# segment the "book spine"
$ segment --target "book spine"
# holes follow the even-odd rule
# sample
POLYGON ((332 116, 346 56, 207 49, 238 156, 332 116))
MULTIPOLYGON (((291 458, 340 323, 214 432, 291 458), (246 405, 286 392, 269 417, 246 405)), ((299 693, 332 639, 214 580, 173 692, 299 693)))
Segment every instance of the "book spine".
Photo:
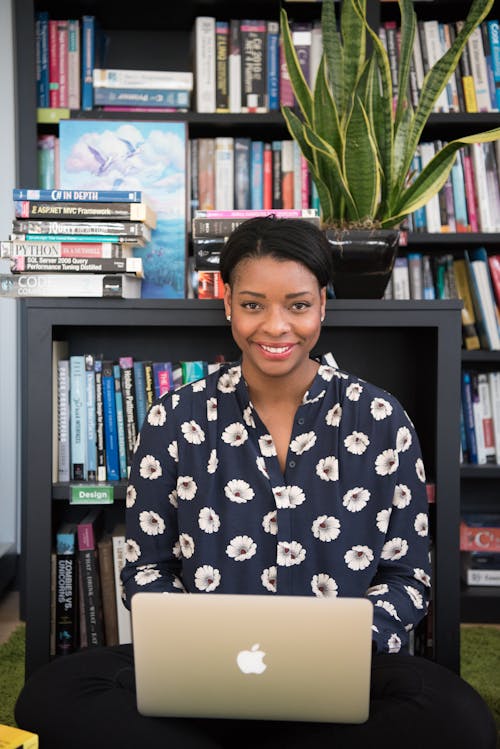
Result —
POLYGON ((228 64, 229 44, 229 22, 223 21, 216 21, 215 28, 216 54, 216 112, 221 113, 229 112, 228 64))
POLYGON ((483 232, 493 232, 495 225, 493 216, 491 215, 488 190, 485 159, 485 153, 482 143, 474 143, 470 145, 471 151, 477 208, 479 220, 479 229, 483 232))
POLYGON ((107 480, 106 465, 105 436, 104 415, 102 371, 102 359, 96 357, 94 361, 95 381, 96 425, 96 439, 97 461, 97 479, 99 482, 107 480))
MULTIPOLYGON (((198 299, 222 299, 224 295, 224 286, 220 272, 213 270, 200 270, 198 273, 198 299)), ((161 372, 159 376, 160 388, 162 387, 161 382, 161 372)))
POLYGON ((107 242, 100 243, 50 242, 34 242, 22 241, 0 241, 0 257, 5 258, 27 257, 50 258, 79 258, 96 259, 118 258, 129 257, 132 251, 132 247, 127 247, 120 244, 115 244, 107 242))
POLYGON ((423 265, 423 298, 429 300, 435 299, 436 295, 431 266, 430 259, 429 255, 424 255, 422 263, 423 265))
POLYGON ((56 189, 49 189, 13 188, 12 197, 14 201, 44 201, 67 202, 105 202, 109 203, 120 202, 131 203, 144 201, 144 195, 142 191, 88 190, 56 189))
POLYGON ((154 382, 153 363, 150 361, 144 361, 144 374, 145 386, 146 400, 147 412, 151 407, 155 397, 154 386, 154 382))
POLYGON ((126 444, 127 464, 129 471, 133 456, 137 437, 137 420, 134 375, 134 363, 132 357, 120 357, 119 362, 122 394, 124 415, 126 444))
POLYGON ((123 274, 66 273, 62 274, 40 273, 19 274, 0 274, 0 297, 93 297, 140 298, 141 292, 141 279, 131 275, 123 274))
POLYGON ((493 424, 495 451, 495 462, 500 466, 500 372, 496 371, 487 373, 490 398, 493 424))
POLYGON ((82 26, 81 67, 82 76, 81 83, 81 107, 83 111, 91 111, 94 105, 93 96, 93 72, 95 60, 95 17, 91 15, 84 15, 81 20, 82 26))
POLYGON ((116 105, 131 106, 139 106, 155 108, 158 107, 174 107, 178 109, 189 109, 191 102, 191 92, 184 89, 148 89, 140 90, 131 88, 129 89, 117 89, 95 88, 93 96, 95 106, 112 106, 116 105))
POLYGON ((294 162, 293 141, 289 140, 283 140, 281 152, 282 153, 281 164, 281 183, 282 205, 283 209, 288 210, 294 208, 294 162))
POLYGON ((203 113, 214 113, 216 108, 216 70, 215 17, 199 16, 195 20, 195 61, 196 111, 203 113))
POLYGON ((63 273, 67 272, 74 273, 136 273, 142 277, 142 258, 109 259, 72 257, 66 258, 31 256, 16 256, 11 259, 11 273, 18 273, 32 272, 37 273, 63 273))
POLYGON ((59 107, 59 56, 58 33, 58 20, 50 19, 48 23, 49 29, 49 107, 54 108, 59 107))
POLYGON ((267 211, 272 210, 272 182, 273 178, 272 169, 272 149, 270 143, 264 143, 263 162, 263 209, 267 211))
MULTIPOLYGON (((466 111, 472 113, 478 112, 478 108, 476 96, 474 78, 473 78, 469 48, 469 44, 466 44, 463 49, 460 59, 459 64, 466 111)), ((456 32, 459 34, 463 27, 463 21, 458 21, 456 24, 456 32)))
POLYGON ((293 43, 302 72, 307 83, 310 84, 310 65, 312 34, 312 22, 293 22, 291 30, 293 43))
POLYGON ((469 372, 463 371, 462 376, 461 387, 463 415, 468 449, 469 461, 472 464, 478 464, 478 459, 477 444, 475 430, 473 409, 471 377, 469 372))
POLYGON ((266 47, 266 37, 267 25, 265 20, 252 20, 246 19, 241 21, 240 31, 241 37, 242 63, 242 112, 253 113, 264 113, 268 111, 267 92, 266 47))
POLYGON ((496 96, 496 89, 493 70, 492 53, 488 28, 486 23, 482 23, 479 28, 481 32, 484 52, 487 81, 490 102, 489 111, 498 111, 496 96))
POLYGON ((68 22, 68 108, 75 110, 80 109, 80 90, 81 86, 80 79, 80 22, 76 19, 70 19, 68 22))
POLYGON ((86 435, 87 443, 86 453, 87 461, 87 466, 86 478, 90 481, 96 481, 97 477, 97 458, 96 435, 96 405, 95 382, 94 357, 91 353, 85 356, 86 407, 87 414, 86 419, 87 431, 86 435))
POLYGON ((408 268, 409 272, 410 294, 411 299, 424 299, 423 290, 423 257, 421 253, 417 252, 408 254, 408 268))
POLYGON ((472 586, 500 586, 500 570, 496 569, 485 569, 465 568, 464 573, 464 580, 467 585, 472 586))
POLYGON ((57 423, 58 475, 58 482, 68 482, 70 478, 70 381, 69 360, 65 359, 57 361, 57 411, 58 409, 57 423))
POLYGON ((229 79, 229 108, 232 113, 241 113, 242 91, 241 87, 242 81, 241 52, 240 23, 238 19, 230 19, 229 53, 228 71, 229 79))
POLYGON ((198 177, 199 181, 198 185, 199 203, 200 209, 211 210, 215 208, 215 140, 212 138, 200 138, 198 141, 198 177))
POLYGON ((283 209, 282 190, 282 182, 281 178, 282 166, 282 142, 278 140, 274 140, 271 145, 272 147, 272 172, 273 176, 272 189, 272 209, 283 209))
POLYGON ((467 211, 469 219, 470 231, 474 233, 479 232, 479 225, 477 209, 477 200, 475 191, 473 167, 470 147, 465 147, 463 151, 463 161, 464 183, 467 207, 467 211))
POLYGON ((49 107, 49 33, 48 28, 49 16, 47 11, 37 11, 35 15, 36 60, 37 82, 37 106, 41 108, 49 107))
POLYGON ((173 373, 172 364, 169 362, 153 362, 153 370, 154 390, 155 398, 158 399, 173 388, 173 373))
POLYGON ((123 401, 123 396, 121 388, 121 383, 120 368, 118 364, 114 364, 113 369, 115 392, 116 418, 118 453, 120 472, 120 479, 125 480, 128 478, 127 452, 126 444, 125 423, 123 401))
POLYGON ((491 102, 489 90, 488 77, 482 36, 481 27, 476 27, 472 32, 467 43, 469 51, 471 65, 472 75, 474 83, 477 107, 479 112, 487 112, 491 110, 491 102))
POLYGON ((269 111, 278 111, 280 107, 279 94, 279 24, 275 21, 267 21, 267 87, 268 105, 269 111))
POLYGON ((86 454, 87 442, 87 430, 85 364, 84 356, 75 355, 70 357, 70 441, 71 463, 71 480, 78 481, 84 481, 87 477, 87 458, 86 454))
POLYGON ((487 460, 485 441, 485 437, 483 429, 482 416, 482 410, 478 385, 478 373, 474 371, 470 372, 472 405, 474 424, 474 429, 476 438, 477 452, 477 463, 480 465, 486 464, 487 460))
POLYGON ((128 88, 147 89, 151 88, 156 89, 180 89, 191 90, 193 86, 193 74, 189 72, 150 70, 139 70, 100 68, 94 68, 93 73, 93 84, 94 88, 128 88))
POLYGON ((103 401, 104 417, 104 423, 105 445, 106 467, 107 480, 116 481, 120 480, 120 470, 118 448, 118 440, 116 411, 115 388, 113 368, 113 363, 109 361, 103 361, 102 368, 103 401))
POLYGON ((104 235, 93 235, 89 234, 85 235, 75 234, 70 235, 58 234, 26 233, 12 232, 10 236, 12 241, 22 242, 65 243, 72 242, 76 243, 105 244, 129 244, 133 246, 144 246, 145 242, 140 239, 132 237, 125 237, 121 235, 114 235, 110 234, 104 235))
POLYGON ((79 551, 78 555, 82 585, 82 594, 85 616, 87 643, 88 648, 105 645, 102 623, 102 608, 98 564, 93 528, 91 523, 82 523, 77 526, 79 551))
POLYGON ((457 233, 464 233, 469 231, 469 223, 465 190, 464 176, 462 154, 458 152, 454 163, 452 167, 451 173, 456 229, 457 233))
POLYGON ((115 646, 119 644, 115 585, 112 541, 111 536, 106 535, 97 542, 97 546, 99 565, 99 575, 101 592, 105 642, 107 647, 115 646))
POLYGON ((215 138, 215 209, 229 210, 233 208, 234 192, 234 139, 230 137, 219 136, 215 138))
MULTIPOLYGON (((251 209, 249 210, 200 210, 196 212, 195 221, 207 221, 225 219, 237 219, 244 220, 256 217, 265 217, 269 215, 270 211, 267 209, 251 209)), ((319 214, 317 209, 306 208, 300 209, 271 209, 272 214, 279 218, 295 218, 319 220, 319 214)))
POLYGON ((251 150, 252 144, 250 138, 240 137, 234 138, 234 197, 233 202, 235 209, 245 210, 251 208, 251 193, 249 177, 251 173, 251 150))
POLYGON ((131 642, 132 636, 130 611, 124 606, 124 595, 123 586, 120 575, 125 563, 125 558, 126 540, 124 534, 117 535, 113 534, 113 541, 114 567, 118 631, 119 644, 126 644, 131 642))
POLYGON ((76 649, 77 641, 77 611, 78 607, 77 600, 77 565, 75 549, 75 532, 58 533, 56 535, 56 593, 55 616, 55 655, 65 655, 71 653, 76 649))
MULTIPOLYGON (((424 21, 424 30, 426 42, 427 58, 429 69, 433 68, 434 66, 441 57, 443 53, 439 31, 439 23, 434 20, 424 21)), ((448 112, 449 110, 446 88, 444 89, 439 96, 435 107, 435 111, 440 112, 448 112)))
MULTIPOLYGON (((151 240, 151 230, 139 221, 111 221, 107 222, 97 221, 68 221, 25 219, 15 219, 12 223, 13 233, 63 235, 87 235, 91 237, 98 235, 117 235, 124 238, 128 237, 141 238, 147 241, 151 240)), ((92 239, 90 241, 102 241, 92 239)))
POLYGON ((284 51, 282 36, 280 34, 279 47, 279 53, 280 75, 279 85, 280 95, 280 106, 286 106, 293 107, 295 103, 295 99, 289 74, 284 51))
POLYGON ((496 101, 496 106, 500 111, 500 22, 497 20, 490 20, 485 23, 487 23, 488 35, 490 43, 491 53, 491 62, 495 87, 496 101))
MULTIPOLYGON (((239 225, 252 216, 246 218, 224 219, 201 219, 195 218, 193 221, 193 238, 212 237, 226 237, 239 225)), ((303 218, 319 227, 319 218, 319 217, 303 218)), ((266 215, 274 214, 276 212, 272 209, 270 213, 266 211, 266 215)))
POLYGON ((464 345, 467 350, 476 350, 480 348, 480 343, 475 323, 474 308, 470 289, 468 279, 465 260, 461 259, 454 260, 455 278, 459 297, 463 302, 463 307, 461 312, 462 324, 462 333, 464 345))
POLYGON ((477 376, 477 387, 480 411, 479 414, 482 425, 482 430, 484 442, 485 462, 491 464, 496 463, 496 455, 495 440, 490 392, 487 373, 479 372, 477 376))
POLYGON ((57 24, 58 65, 59 93, 59 107, 68 107, 68 20, 60 20, 57 24))
POLYGON ((251 210, 259 210, 264 208, 264 196, 263 192, 264 184, 264 145, 263 141, 252 141, 251 148, 251 163, 250 176, 251 180, 250 191, 250 206, 251 210))
POLYGON ((65 201, 37 201, 23 200, 14 202, 14 208, 15 216, 19 218, 32 218, 40 220, 44 218, 57 219, 71 219, 75 221, 93 219, 120 221, 144 221, 151 225, 152 213, 147 207, 145 203, 89 202, 78 201, 73 202, 65 201))
POLYGON ((146 416, 147 408, 145 383, 144 362, 140 361, 135 361, 133 366, 134 370, 135 401, 136 405, 137 428, 139 432, 146 416))

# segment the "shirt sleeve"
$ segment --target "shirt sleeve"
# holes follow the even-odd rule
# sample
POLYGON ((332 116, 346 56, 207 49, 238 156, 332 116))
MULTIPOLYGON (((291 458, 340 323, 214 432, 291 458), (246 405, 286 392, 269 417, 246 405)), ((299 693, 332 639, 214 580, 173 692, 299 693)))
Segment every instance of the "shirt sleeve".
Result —
POLYGON ((391 421, 397 461, 392 508, 379 514, 377 520, 378 530, 385 530, 385 537, 376 573, 367 593, 374 606, 374 627, 373 638, 377 652, 395 653, 408 648, 409 634, 427 612, 430 589, 429 535, 428 530, 428 504, 425 473, 419 442, 413 426, 400 405, 396 402, 391 421))
POLYGON ((181 567, 177 523, 177 443, 175 433, 173 406, 178 395, 168 394, 154 404, 149 411, 138 438, 132 463, 126 497, 126 561, 122 574, 127 607, 130 607, 131 598, 137 591, 178 592, 183 590, 180 574, 181 567))

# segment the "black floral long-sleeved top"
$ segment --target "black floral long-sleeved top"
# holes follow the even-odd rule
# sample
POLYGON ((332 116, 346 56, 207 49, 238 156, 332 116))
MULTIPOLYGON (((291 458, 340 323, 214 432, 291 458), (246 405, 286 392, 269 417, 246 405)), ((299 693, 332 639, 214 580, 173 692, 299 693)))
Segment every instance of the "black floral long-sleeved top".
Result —
POLYGON ((398 401, 384 390, 337 369, 330 355, 326 355, 296 414, 283 475, 273 441, 249 399, 240 364, 224 364, 216 373, 165 395, 151 407, 138 439, 127 491, 127 561, 122 576, 128 601, 138 591, 336 596, 351 597, 368 596, 374 607, 373 639, 379 652, 398 652, 408 644, 408 633, 425 614, 430 587, 427 502, 424 468, 414 428, 398 401))

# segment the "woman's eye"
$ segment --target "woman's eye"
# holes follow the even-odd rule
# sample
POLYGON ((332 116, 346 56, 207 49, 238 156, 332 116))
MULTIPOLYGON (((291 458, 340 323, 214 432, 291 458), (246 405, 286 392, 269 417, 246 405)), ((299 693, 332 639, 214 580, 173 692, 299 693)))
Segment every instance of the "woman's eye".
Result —
POLYGON ((256 302, 244 302, 241 306, 245 309, 251 310, 255 310, 259 308, 261 306, 256 302))
POLYGON ((294 303, 293 308, 295 310, 301 311, 307 309, 311 306, 308 302, 298 302, 294 303))

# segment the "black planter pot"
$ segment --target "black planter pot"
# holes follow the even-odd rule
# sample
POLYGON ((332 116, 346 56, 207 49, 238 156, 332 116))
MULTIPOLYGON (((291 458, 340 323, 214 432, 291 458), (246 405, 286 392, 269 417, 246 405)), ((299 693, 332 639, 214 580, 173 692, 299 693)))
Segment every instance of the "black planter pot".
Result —
POLYGON ((343 231, 332 229, 326 229, 325 234, 331 248, 333 260, 333 284, 335 297, 341 299, 373 299, 382 298, 392 273, 395 258, 397 254, 399 242, 399 230, 361 230, 343 231))

